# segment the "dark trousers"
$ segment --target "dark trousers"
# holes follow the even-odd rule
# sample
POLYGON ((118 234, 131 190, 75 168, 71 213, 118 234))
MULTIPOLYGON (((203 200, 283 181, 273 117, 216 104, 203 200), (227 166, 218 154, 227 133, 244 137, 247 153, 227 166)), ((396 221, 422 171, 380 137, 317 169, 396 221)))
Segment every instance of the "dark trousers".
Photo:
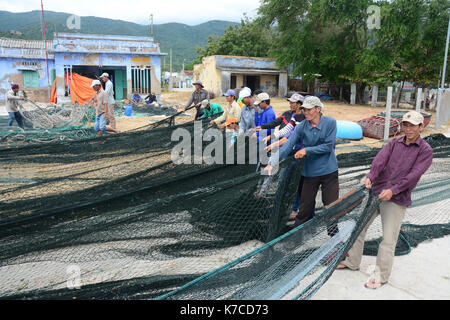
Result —
POLYGON ((196 107, 196 113, 195 118, 196 120, 202 116, 204 114, 204 110, 200 107, 196 107))
POLYGON ((20 112, 8 112, 9 115, 8 126, 12 126, 14 121, 16 121, 19 127, 21 127, 23 130, 24 128, 22 114, 21 116, 20 112))
MULTIPOLYGON (((339 190, 338 171, 322 176, 314 177, 303 177, 303 185, 301 193, 301 200, 298 214, 295 219, 294 227, 296 227, 311 219, 313 216, 315 201, 319 187, 321 187, 322 195, 322 203, 326 206, 337 200, 339 197, 339 190)), ((334 224, 328 227, 328 234, 331 236, 337 233, 337 225, 334 224)))

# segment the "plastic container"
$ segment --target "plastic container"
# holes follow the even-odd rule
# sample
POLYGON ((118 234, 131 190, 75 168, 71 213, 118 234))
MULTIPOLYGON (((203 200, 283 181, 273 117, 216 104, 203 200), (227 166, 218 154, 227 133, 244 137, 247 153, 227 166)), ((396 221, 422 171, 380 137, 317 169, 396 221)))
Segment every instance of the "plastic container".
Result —
POLYGON ((132 116, 132 109, 133 111, 132 105, 127 105, 125 108, 125 115, 128 116, 132 116))
POLYGON ((361 126, 357 123, 349 121, 347 121, 337 120, 337 132, 336 134, 337 138, 345 139, 358 140, 362 139, 363 137, 363 130, 361 126))

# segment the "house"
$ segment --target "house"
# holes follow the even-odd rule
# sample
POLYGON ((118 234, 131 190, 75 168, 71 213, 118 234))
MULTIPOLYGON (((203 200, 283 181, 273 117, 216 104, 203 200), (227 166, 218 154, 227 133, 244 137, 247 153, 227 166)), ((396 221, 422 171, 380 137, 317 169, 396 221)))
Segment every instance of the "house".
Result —
POLYGON ((201 64, 194 65, 194 81, 201 81, 206 89, 213 92, 216 95, 221 95, 229 89, 241 88, 243 86, 249 87, 252 91, 259 89, 267 93, 271 96, 286 96, 288 88, 288 71, 277 68, 275 60, 267 58, 249 57, 216 55, 212 56, 204 57, 201 64))
POLYGON ((161 92, 161 56, 168 55, 160 52, 159 44, 150 37, 65 33, 54 33, 54 41, 37 41, 10 39, 0 39, 0 100, 5 99, 5 93, 10 87, 11 83, 19 84, 25 91, 30 99, 38 101, 50 101, 50 95, 49 84, 51 88, 56 79, 56 93, 58 102, 70 102, 70 95, 69 78, 75 73, 94 79, 104 72, 108 73, 114 85, 115 100, 130 99, 134 91, 144 95, 151 92, 155 93, 158 99, 161 92))

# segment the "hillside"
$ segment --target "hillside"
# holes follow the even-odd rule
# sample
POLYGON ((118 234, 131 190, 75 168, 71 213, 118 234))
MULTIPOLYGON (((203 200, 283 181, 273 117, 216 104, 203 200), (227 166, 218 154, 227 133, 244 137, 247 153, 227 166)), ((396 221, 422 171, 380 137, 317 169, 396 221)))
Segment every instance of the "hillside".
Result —
MULTIPOLYGON (((160 42, 162 52, 169 53, 170 48, 172 48, 173 54, 173 71, 180 70, 184 59, 186 64, 190 63, 197 57, 196 50, 196 46, 203 46, 207 44, 208 35, 219 36, 223 35, 225 29, 230 25, 237 24, 233 22, 219 21, 216 20, 193 26, 177 23, 170 23, 154 25, 154 37, 156 41, 160 42)), ((66 25, 66 20, 72 14, 49 11, 44 11, 45 19, 47 39, 53 39, 53 35, 54 31, 61 32, 92 33, 103 34, 145 36, 150 36, 150 26, 119 20, 95 17, 81 17, 81 30, 70 30, 66 25)), ((41 11, 36 10, 31 12, 15 13, 4 11, 0 11, 0 36, 5 37, 18 38, 34 40, 42 40, 41 21, 41 11), (19 31, 22 35, 14 34, 10 33, 10 30, 19 31)), ((169 59, 166 58, 166 69, 169 69, 169 59)))

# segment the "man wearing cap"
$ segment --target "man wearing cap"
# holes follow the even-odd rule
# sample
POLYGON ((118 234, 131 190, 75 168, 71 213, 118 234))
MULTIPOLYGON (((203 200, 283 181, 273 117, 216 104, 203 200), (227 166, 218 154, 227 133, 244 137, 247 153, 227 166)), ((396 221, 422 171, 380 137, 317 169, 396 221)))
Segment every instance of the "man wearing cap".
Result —
POLYGON ((110 81, 108 73, 103 73, 101 76, 102 81, 105 83, 105 91, 107 95, 108 99, 108 115, 110 126, 112 129, 116 130, 116 122, 114 112, 114 105, 115 101, 114 98, 114 94, 113 83, 110 81))
POLYGON ((94 129, 97 133, 100 138, 106 130, 107 131, 118 133, 119 131, 115 129, 107 127, 107 122, 109 118, 108 109, 109 105, 108 101, 108 97, 99 80, 93 80, 91 86, 96 93, 97 106, 96 107, 96 121, 95 119, 94 129))
POLYGON ((195 119, 196 119, 200 118, 203 114, 203 110, 201 106, 202 101, 211 99, 208 91, 204 89, 204 87, 201 81, 195 81, 193 85, 195 86, 195 90, 191 95, 183 110, 183 112, 193 104, 195 105, 196 111, 195 119))
POLYGON ((24 99, 23 97, 19 97, 17 94, 19 90, 19 86, 16 84, 12 84, 10 89, 6 94, 6 111, 8 112, 9 118, 8 122, 8 126, 12 126, 14 121, 16 121, 19 127, 23 129, 24 129, 23 120, 22 116, 19 111, 18 108, 18 101, 23 101, 24 99))
MULTIPOLYGON (((323 116, 323 105, 319 98, 314 96, 309 96, 305 98, 302 106, 306 121, 303 121, 295 127, 294 131, 284 145, 279 150, 279 157, 272 157, 265 169, 270 172, 277 158, 281 161, 287 158, 295 145, 301 143, 304 147, 296 152, 294 157, 297 159, 305 158, 304 164, 302 169, 303 185, 301 189, 301 201, 298 212, 295 218, 295 227, 300 225, 311 219, 313 215, 316 197, 319 187, 321 187, 322 193, 322 202, 326 206, 337 200, 339 196, 338 167, 335 152, 337 126, 335 118, 323 116)), ((336 224, 334 224, 328 227, 328 233, 331 237, 338 232, 336 224)))
POLYGON ((245 132, 255 127, 255 115, 254 100, 249 89, 243 88, 239 93, 239 97, 244 104, 241 110, 241 118, 239 126, 239 132, 245 132))
POLYGON ((209 117, 210 119, 214 119, 221 115, 223 111, 222 107, 217 103, 213 103, 206 99, 202 101, 201 106, 204 111, 203 115, 198 119, 201 119, 209 117))
MULTIPOLYGON (((210 125, 216 124, 220 129, 224 129, 226 126, 225 121, 229 118, 235 118, 239 124, 241 117, 241 109, 237 103, 235 102, 236 98, 234 90, 229 89, 225 94, 226 99, 228 103, 228 105, 223 108, 223 114, 219 117, 214 120, 211 120, 210 125)), ((228 129, 225 131, 229 131, 228 129)))
POLYGON ((286 111, 279 117, 272 121, 268 123, 255 128, 255 131, 260 131, 263 129, 275 129, 278 125, 280 130, 281 130, 293 120, 299 123, 305 119, 304 115, 301 109, 301 107, 305 98, 301 95, 295 92, 288 100, 290 105, 290 110, 286 111))
POLYGON ((373 160, 370 171, 366 176, 363 182, 367 189, 373 189, 374 194, 382 201, 379 207, 361 233, 348 253, 348 257, 336 268, 341 269, 348 268, 352 270, 358 270, 362 259, 365 235, 367 230, 376 217, 380 214, 382 223, 383 239, 379 246, 376 262, 376 266, 379 270, 379 279, 373 277, 364 285, 368 288, 377 289, 388 281, 392 268, 397 241, 402 223, 407 207, 411 205, 411 192, 416 186, 421 177, 431 165, 433 157, 433 151, 429 144, 421 138, 420 134, 424 128, 424 118, 418 111, 410 111, 402 117, 402 127, 405 137, 391 139, 382 149, 373 160))
MULTIPOLYGON (((255 105, 259 106, 262 110, 262 113, 260 114, 257 112, 254 113, 255 119, 255 126, 261 126, 269 123, 276 119, 276 116, 271 105, 270 104, 270 97, 267 93, 263 92, 257 96, 256 102, 255 100, 255 105)), ((271 135, 271 131, 269 128, 267 131, 267 135, 271 135)), ((258 139, 259 141, 259 132, 257 132, 258 139)))

